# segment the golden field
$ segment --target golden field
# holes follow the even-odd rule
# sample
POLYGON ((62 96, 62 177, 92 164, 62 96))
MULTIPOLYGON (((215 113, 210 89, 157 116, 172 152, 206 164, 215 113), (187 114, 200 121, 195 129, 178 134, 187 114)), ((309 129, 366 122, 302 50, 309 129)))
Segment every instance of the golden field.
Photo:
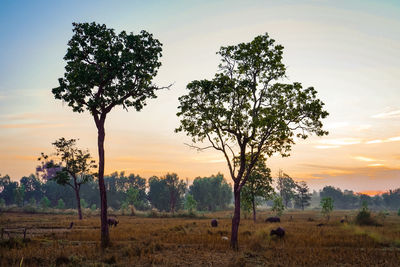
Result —
POLYGON ((20 233, 4 233, 0 248, 0 266, 150 266, 154 265, 177 266, 305 266, 400 266, 400 217, 393 213, 384 218, 378 218, 383 226, 357 226, 351 223, 358 211, 334 211, 329 222, 322 218, 318 211, 286 212, 281 218, 281 223, 265 223, 264 219, 271 215, 266 212, 260 212, 256 223, 249 219, 242 218, 239 230, 239 242, 240 250, 236 252, 230 249, 229 242, 221 238, 230 236, 231 212, 221 212, 206 214, 196 218, 148 218, 141 216, 117 216, 119 223, 117 227, 110 229, 111 247, 102 252, 100 248, 100 218, 94 215, 86 215, 82 221, 78 221, 75 215, 69 215, 10 213, 5 212, 0 215, 0 227, 7 231, 21 227, 27 229, 25 242, 20 233), (270 230, 282 226, 287 231, 283 239, 269 237, 270 230), (210 218, 218 218, 219 224, 217 228, 211 228, 210 218), (350 223, 339 223, 346 214, 350 223), (72 220, 75 224, 72 229, 67 229, 72 220), (322 228, 316 225, 324 222, 322 228))

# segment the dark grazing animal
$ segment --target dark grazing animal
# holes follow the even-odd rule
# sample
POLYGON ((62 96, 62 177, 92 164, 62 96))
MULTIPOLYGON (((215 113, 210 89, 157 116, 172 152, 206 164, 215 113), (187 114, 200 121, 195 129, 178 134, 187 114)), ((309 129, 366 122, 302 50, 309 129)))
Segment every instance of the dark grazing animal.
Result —
POLYGON ((69 227, 68 228, 68 229, 72 229, 72 228, 74 224, 74 222, 71 222, 69 227))
POLYGON ((111 227, 113 226, 116 227, 119 222, 116 218, 108 218, 107 220, 107 224, 111 227))
POLYGON ((266 222, 270 222, 272 223, 276 222, 280 222, 280 218, 278 217, 269 217, 264 221, 266 222))
POLYGON ((341 223, 343 223, 348 222, 344 219, 341 219, 340 222, 341 223))
POLYGON ((325 224, 321 223, 316 225, 319 227, 325 226, 323 225, 325 224))
POLYGON ((271 230, 270 235, 271 236, 275 235, 279 237, 280 238, 284 237, 285 233, 285 230, 283 228, 279 227, 275 230, 271 230))
POLYGON ((212 219, 211 222, 211 226, 213 227, 217 227, 218 225, 218 221, 216 219, 212 219))

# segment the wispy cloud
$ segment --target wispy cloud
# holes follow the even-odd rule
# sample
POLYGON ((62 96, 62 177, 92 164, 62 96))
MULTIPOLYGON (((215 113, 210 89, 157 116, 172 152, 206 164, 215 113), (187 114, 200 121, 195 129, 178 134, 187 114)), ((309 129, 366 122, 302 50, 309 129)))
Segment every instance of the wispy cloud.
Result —
POLYGON ((361 156, 357 156, 353 158, 360 161, 372 162, 377 160, 370 158, 361 156))
POLYGON ((373 163, 375 164, 370 164, 367 166, 372 167, 380 167, 385 165, 381 163, 373 163))
POLYGON ((376 114, 370 117, 375 118, 387 119, 390 118, 400 118, 400 108, 399 110, 395 110, 382 113, 376 114))
POLYGON ((362 139, 356 138, 338 138, 336 139, 326 139, 318 141, 321 145, 314 146, 316 147, 314 148, 321 149, 325 149, 338 148, 342 146, 358 144, 362 143, 362 139))
POLYGON ((382 143, 393 142, 400 141, 400 136, 394 136, 396 137, 392 137, 385 139, 379 139, 368 141, 367 140, 366 144, 373 144, 382 143))
POLYGON ((327 130, 331 130, 345 127, 351 125, 347 122, 332 122, 334 123, 330 123, 326 124, 324 128, 329 129, 327 130))

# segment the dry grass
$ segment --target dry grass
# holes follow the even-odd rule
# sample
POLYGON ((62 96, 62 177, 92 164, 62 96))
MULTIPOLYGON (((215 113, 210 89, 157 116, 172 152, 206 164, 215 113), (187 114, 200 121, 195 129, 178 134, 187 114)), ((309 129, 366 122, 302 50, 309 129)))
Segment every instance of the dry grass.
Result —
POLYGON ((102 253, 99 247, 100 242, 99 219, 96 215, 78 222, 75 215, 28 214, 18 213, 3 213, 0 217, 0 228, 13 228, 24 227, 29 228, 27 234, 28 239, 24 242, 20 237, 4 238, 0 244, 0 266, 19 266, 23 257, 22 266, 103 266, 112 265, 121 266, 176 265, 257 266, 299 266, 303 265, 314 266, 356 266, 365 265, 398 266, 400 261, 400 217, 394 214, 389 215, 385 220, 383 227, 362 227, 351 224, 340 224, 340 219, 347 215, 350 220, 355 217, 355 212, 334 212, 329 223, 322 219, 318 212, 308 211, 304 212, 291 212, 283 216, 281 224, 268 224, 263 221, 267 216, 265 212, 259 215, 260 219, 255 225, 251 220, 241 220, 239 240, 240 252, 233 252, 229 246, 229 241, 223 240, 223 236, 230 236, 231 212, 220 212, 206 215, 200 218, 148 218, 128 216, 117 216, 120 222, 117 227, 110 230, 112 246, 102 253), (279 226, 286 228, 286 235, 284 239, 270 238, 269 231, 279 226), (209 218, 219 218, 219 227, 211 228, 209 218), (71 221, 76 222, 72 230, 67 229, 71 221), (320 227, 315 226, 321 222, 326 225, 320 227), (291 215, 294 221, 288 221, 291 215), (310 222, 308 218, 316 220, 310 222))

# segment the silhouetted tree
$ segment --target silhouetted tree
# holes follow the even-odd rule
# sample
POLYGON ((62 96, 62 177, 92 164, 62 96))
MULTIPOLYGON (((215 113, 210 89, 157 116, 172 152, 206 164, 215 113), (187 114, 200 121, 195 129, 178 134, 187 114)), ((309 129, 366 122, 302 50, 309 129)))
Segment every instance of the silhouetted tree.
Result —
POLYGON ((295 201, 295 205, 303 210, 304 210, 304 208, 310 205, 311 195, 310 191, 309 193, 309 188, 306 182, 305 181, 301 181, 297 183, 296 182, 295 194, 295 198, 294 196, 295 201))
POLYGON ((90 181, 92 177, 91 169, 96 168, 95 162, 91 158, 90 153, 77 148, 75 139, 68 140, 64 138, 61 138, 52 143, 56 150, 56 153, 50 157, 42 152, 42 156, 37 160, 41 161, 41 165, 37 167, 37 172, 42 174, 42 178, 49 180, 53 180, 57 183, 64 186, 69 185, 74 191, 77 205, 79 221, 82 217, 80 191, 81 185, 90 181))
POLYGON ((283 173, 280 169, 279 174, 277 181, 277 188, 286 208, 288 208, 289 205, 294 198, 295 196, 296 183, 295 182, 290 176, 284 173, 283 173))
POLYGON ((192 137, 193 142, 202 142, 207 139, 211 146, 196 148, 205 149, 210 147, 222 152, 228 164, 229 172, 234 183, 234 197, 235 209, 232 222, 231 245, 233 249, 238 249, 238 232, 240 220, 240 193, 242 188, 246 183, 260 155, 271 156, 274 152, 279 152, 284 156, 288 156, 291 147, 294 143, 294 135, 306 139, 309 133, 315 133, 320 136, 328 133, 322 130, 322 123, 320 119, 324 118, 329 114, 323 110, 323 104, 316 96, 316 91, 311 87, 304 89, 300 83, 284 84, 277 82, 285 77, 286 68, 282 61, 283 46, 277 44, 267 34, 256 37, 253 41, 232 46, 222 47, 218 53, 222 57, 219 71, 212 80, 198 80, 190 82, 187 86, 189 93, 179 98, 180 103, 178 115, 181 119, 180 126, 176 131, 183 131, 192 137), (236 157, 240 159, 237 168, 233 162, 236 157), (246 154, 250 159, 246 161, 246 154))
POLYGON ((152 80, 161 64, 159 60, 162 51, 161 43, 145 30, 136 35, 132 33, 128 34, 124 31, 116 35, 114 30, 93 22, 94 23, 73 23, 74 29, 74 35, 68 43, 68 49, 64 58, 67 62, 64 77, 59 79, 59 86, 52 90, 55 98, 65 101, 76 112, 82 112, 86 109, 93 116, 98 132, 98 143, 99 165, 98 176, 101 204, 101 241, 103 249, 109 245, 109 234, 107 222, 107 199, 104 181, 104 159, 105 121, 108 114, 113 108, 119 105, 126 109, 133 106, 138 112, 146 103, 146 98, 156 98, 155 91, 161 88, 152 84, 152 80))

